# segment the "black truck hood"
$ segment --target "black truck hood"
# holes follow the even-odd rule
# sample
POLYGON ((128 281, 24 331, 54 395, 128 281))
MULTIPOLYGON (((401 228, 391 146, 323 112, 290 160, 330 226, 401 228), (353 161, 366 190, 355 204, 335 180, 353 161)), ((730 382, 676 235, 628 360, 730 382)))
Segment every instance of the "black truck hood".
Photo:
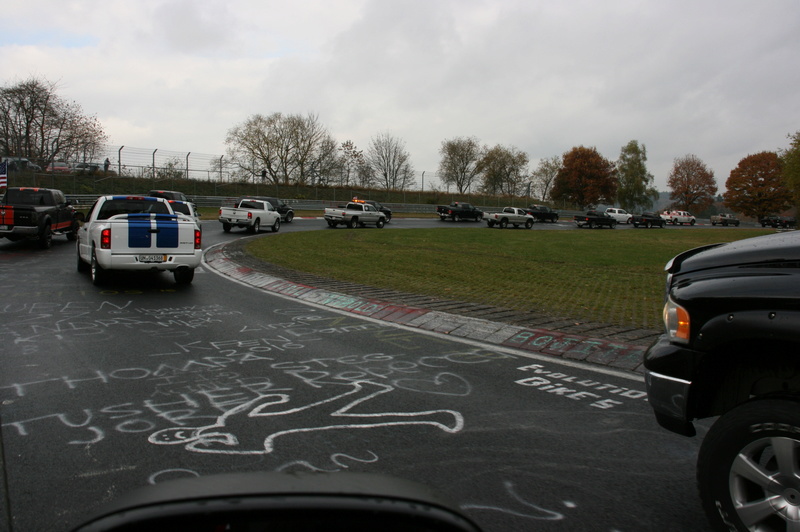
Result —
POLYGON ((795 231, 751 238, 729 243, 709 245, 693 249, 680 254, 668 262, 665 269, 672 274, 680 274, 709 269, 751 264, 762 264, 788 262, 800 262, 800 231, 795 231))

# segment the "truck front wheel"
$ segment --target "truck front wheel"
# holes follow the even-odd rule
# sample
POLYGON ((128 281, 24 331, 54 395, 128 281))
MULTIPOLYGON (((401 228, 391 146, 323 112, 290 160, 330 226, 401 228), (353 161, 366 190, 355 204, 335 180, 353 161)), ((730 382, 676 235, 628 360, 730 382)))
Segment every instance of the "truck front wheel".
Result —
POLYGON ((715 422, 703 441, 699 453, 697 469, 697 481, 704 509, 713 526, 719 530, 787 530, 797 523, 797 512, 800 500, 800 404, 792 400, 768 399, 756 400, 745 403, 725 414, 715 422))
POLYGON ((379 228, 379 229, 384 227, 385 223, 384 219, 379 219, 376 223, 376 227, 379 228))
POLYGON ((271 226, 271 230, 273 233, 279 231, 281 226, 281 221, 279 216, 275 221, 273 225, 271 226))

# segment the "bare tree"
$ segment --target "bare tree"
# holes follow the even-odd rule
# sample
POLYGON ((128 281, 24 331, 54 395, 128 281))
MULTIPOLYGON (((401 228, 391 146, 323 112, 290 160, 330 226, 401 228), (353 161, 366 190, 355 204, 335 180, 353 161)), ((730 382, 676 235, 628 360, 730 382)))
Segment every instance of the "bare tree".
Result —
POLYGON ((341 156, 341 172, 338 184, 350 187, 351 183, 356 183, 358 169, 364 164, 364 156, 363 151, 357 149, 354 143, 350 140, 342 143, 339 149, 341 156))
POLYGON ((379 185, 387 190, 403 190, 415 186, 415 180, 413 168, 410 162, 410 156, 406 150, 404 142, 388 133, 381 133, 372 139, 366 155, 366 162, 379 185))
POLYGON ((439 164, 438 175, 442 183, 446 185, 454 185, 459 194, 467 193, 480 174, 479 164, 485 153, 486 149, 481 147, 477 138, 473 137, 466 138, 459 137, 454 139, 443 141, 440 150, 441 159, 439 164))
POLYGON ((557 155, 550 158, 540 160, 536 170, 532 174, 532 181, 538 197, 542 199, 548 198, 551 189, 562 166, 562 158, 557 155))
POLYGON ((275 184, 316 184, 324 173, 333 171, 338 165, 338 155, 335 148, 336 142, 319 122, 316 115, 284 115, 279 112, 268 116, 257 114, 250 117, 245 122, 230 129, 225 140, 228 150, 228 156, 234 161, 249 175, 259 175, 265 172, 267 178, 275 184))
POLYGON ((107 137, 97 117, 85 115, 79 103, 65 101, 56 94, 57 86, 45 80, 31 78, 23 82, 0 89, 0 150, 9 156, 25 157, 45 165, 57 159, 89 161, 97 157, 107 143, 107 137))

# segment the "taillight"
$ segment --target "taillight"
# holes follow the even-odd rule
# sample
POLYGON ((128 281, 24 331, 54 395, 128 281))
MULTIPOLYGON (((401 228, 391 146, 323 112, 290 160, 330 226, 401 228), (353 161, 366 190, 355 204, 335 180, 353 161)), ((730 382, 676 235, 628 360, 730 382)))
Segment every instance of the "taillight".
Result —
POLYGON ((194 248, 197 249, 201 249, 201 231, 197 229, 195 229, 194 234, 194 248))
POLYGON ((111 249, 111 228, 107 228, 102 230, 100 238, 100 245, 101 249, 111 249))
POLYGON ((222 208, 220 208, 219 211, 219 216, 223 215, 222 214, 222 208))
POLYGON ((247 213, 248 219, 251 219, 253 215, 252 212, 249 212, 247 213))

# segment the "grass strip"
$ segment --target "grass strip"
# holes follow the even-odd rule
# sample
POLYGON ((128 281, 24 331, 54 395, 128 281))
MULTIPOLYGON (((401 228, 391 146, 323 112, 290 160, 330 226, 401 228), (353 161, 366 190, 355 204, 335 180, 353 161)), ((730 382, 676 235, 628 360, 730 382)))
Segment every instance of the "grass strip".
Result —
POLYGON ((574 320, 578 323, 588 321, 653 329, 661 328, 661 314, 665 276, 663 269, 669 259, 682 251, 710 243, 732 241, 774 232, 760 229, 682 229, 678 228, 623 230, 510 230, 465 228, 382 230, 366 229, 341 229, 267 235, 248 244, 247 252, 259 259, 285 267, 345 281, 444 298, 504 307, 574 320))

